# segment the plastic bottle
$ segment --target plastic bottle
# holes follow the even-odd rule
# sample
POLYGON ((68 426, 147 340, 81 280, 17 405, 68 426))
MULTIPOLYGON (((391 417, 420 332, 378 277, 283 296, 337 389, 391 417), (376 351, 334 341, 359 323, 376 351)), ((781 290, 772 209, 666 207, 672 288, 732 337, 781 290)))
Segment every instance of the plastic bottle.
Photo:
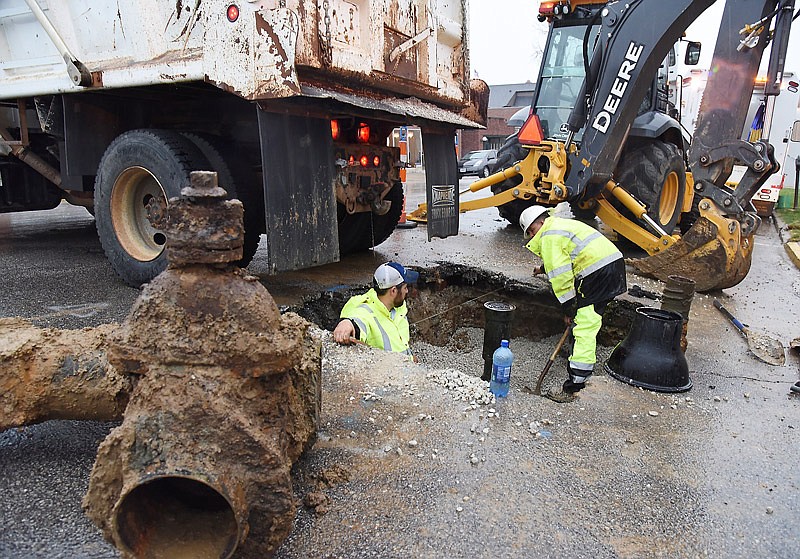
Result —
POLYGON ((509 340, 501 340, 501 346, 494 351, 490 387, 490 391, 497 397, 504 397, 508 394, 511 369, 514 357, 512 352, 509 348, 509 340))

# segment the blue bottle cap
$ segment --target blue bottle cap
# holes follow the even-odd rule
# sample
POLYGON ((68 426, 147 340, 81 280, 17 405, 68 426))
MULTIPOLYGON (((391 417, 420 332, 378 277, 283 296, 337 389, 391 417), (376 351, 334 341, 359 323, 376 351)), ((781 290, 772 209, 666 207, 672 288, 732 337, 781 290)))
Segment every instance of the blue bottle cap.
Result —
POLYGON ((507 340, 501 340, 501 347, 505 347, 505 348, 509 347, 509 341, 507 340))

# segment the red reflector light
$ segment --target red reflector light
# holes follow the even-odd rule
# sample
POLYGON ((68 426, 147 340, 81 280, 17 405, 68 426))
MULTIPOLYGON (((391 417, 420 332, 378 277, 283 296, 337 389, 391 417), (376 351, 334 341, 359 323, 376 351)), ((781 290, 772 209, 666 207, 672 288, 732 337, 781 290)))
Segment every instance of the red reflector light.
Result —
POLYGON ((557 3, 552 1, 542 1, 539 8, 539 13, 542 15, 549 16, 554 15, 554 8, 557 3))
POLYGON ((227 19, 232 23, 238 19, 239 15, 239 9, 236 5, 232 4, 227 7, 227 19))
POLYGON ((364 123, 360 123, 358 129, 357 135, 358 141, 362 143, 366 143, 369 141, 370 133, 370 128, 368 124, 364 123))
POLYGON ((521 128, 518 134, 518 139, 521 145, 539 145, 544 138, 544 134, 538 115, 534 114, 531 114, 521 128))
POLYGON ((374 156, 373 161, 373 166, 378 167, 379 167, 380 163, 380 159, 379 156, 374 156))
POLYGON ((331 129, 332 139, 334 140, 338 140, 340 136, 340 129, 339 124, 337 120, 331 120, 331 129))
POLYGON ((366 155, 362 155, 360 159, 360 165, 363 167, 367 167, 369 163, 369 160, 367 156, 366 155))
POLYGON ((350 155, 349 158, 349 165, 352 166, 355 164, 355 159, 353 155, 350 155))

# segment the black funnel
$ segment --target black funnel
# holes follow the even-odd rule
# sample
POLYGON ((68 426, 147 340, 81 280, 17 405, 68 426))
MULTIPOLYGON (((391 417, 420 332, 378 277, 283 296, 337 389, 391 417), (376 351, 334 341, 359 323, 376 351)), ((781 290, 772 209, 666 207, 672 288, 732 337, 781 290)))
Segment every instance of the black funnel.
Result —
POLYGON ((511 340, 511 325, 514 315, 515 306, 511 304, 500 301, 489 301, 484 304, 485 320, 484 339, 482 355, 484 360, 484 368, 482 376, 482 380, 489 381, 491 377, 493 353, 500 345, 502 339, 511 340))
POLYGON ((680 314, 672 311, 647 307, 641 307, 636 310, 630 332, 626 337, 613 351, 604 368, 614 378, 632 385, 659 392, 681 392, 689 390, 693 385, 689 377, 687 363, 680 346, 683 320, 680 314))

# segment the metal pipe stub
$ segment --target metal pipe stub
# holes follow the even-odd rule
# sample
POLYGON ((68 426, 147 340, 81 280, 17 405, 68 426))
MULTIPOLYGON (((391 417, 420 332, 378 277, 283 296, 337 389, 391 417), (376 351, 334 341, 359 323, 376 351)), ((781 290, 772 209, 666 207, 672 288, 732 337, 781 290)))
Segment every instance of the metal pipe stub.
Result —
POLYGON ((692 301, 695 291, 695 280, 678 275, 669 275, 666 281, 662 296, 661 309, 678 313, 683 319, 680 344, 681 350, 685 353, 688 346, 687 336, 689 315, 692 301))
POLYGON ((505 339, 510 340, 511 336, 511 325, 514 318, 514 312, 516 308, 514 305, 501 301, 489 301, 484 304, 485 321, 483 349, 482 354, 484 361, 484 366, 483 373, 481 377, 483 381, 489 381, 491 376, 493 352, 500 346, 501 340, 505 339))

